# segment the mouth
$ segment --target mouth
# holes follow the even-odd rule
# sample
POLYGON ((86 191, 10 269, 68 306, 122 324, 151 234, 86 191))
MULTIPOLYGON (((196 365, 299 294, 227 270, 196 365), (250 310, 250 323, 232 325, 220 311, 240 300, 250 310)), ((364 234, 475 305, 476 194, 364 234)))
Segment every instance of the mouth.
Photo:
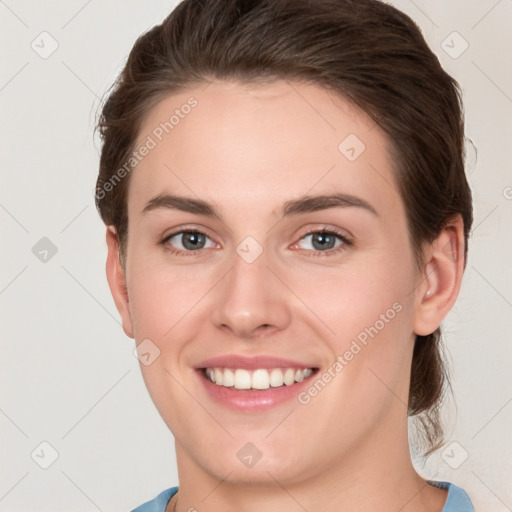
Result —
POLYGON ((214 403, 237 412, 252 413, 260 413, 274 408, 282 404, 292 402, 298 398, 299 394, 305 387, 310 386, 313 376, 320 371, 318 366, 311 366, 307 363, 269 356, 248 357, 241 355, 229 355, 209 359, 196 366, 196 372, 207 395, 214 403))
POLYGON ((267 390, 270 388, 280 388, 286 386, 292 386, 297 383, 300 383, 312 375, 316 370, 316 368, 296 368, 292 367, 284 368, 259 368, 253 370, 242 368, 207 367, 201 369, 204 377, 216 385, 241 391, 248 390, 267 390))

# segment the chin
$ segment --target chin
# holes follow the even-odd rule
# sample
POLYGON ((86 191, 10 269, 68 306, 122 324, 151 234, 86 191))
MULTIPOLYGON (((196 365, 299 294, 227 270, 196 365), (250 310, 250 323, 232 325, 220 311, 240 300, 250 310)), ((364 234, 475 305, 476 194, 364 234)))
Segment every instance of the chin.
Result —
POLYGON ((302 451, 300 455, 297 450, 297 443, 283 444, 278 447, 263 441, 254 443, 249 441, 235 442, 231 441, 228 446, 218 446, 213 455, 211 449, 206 456, 199 454, 195 457, 196 463, 202 466, 204 470, 217 480, 236 485, 271 486, 275 487, 276 481, 283 485, 297 483, 311 476, 312 466, 305 461, 310 460, 302 451))

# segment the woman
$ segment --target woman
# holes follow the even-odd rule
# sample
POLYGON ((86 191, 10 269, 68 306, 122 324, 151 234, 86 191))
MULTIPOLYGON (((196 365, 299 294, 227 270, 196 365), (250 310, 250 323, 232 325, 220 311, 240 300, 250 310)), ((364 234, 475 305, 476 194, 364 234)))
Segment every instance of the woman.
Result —
POLYGON ((256 1, 230 0, 183 1, 162 24, 138 38, 125 67, 108 98, 98 125, 103 141, 96 195, 98 209, 107 227, 107 277, 126 334, 136 340, 142 373, 152 399, 175 438, 180 485, 166 490, 136 511, 299 510, 472 511, 468 494, 450 483, 427 481, 417 474, 410 460, 407 419, 415 416, 427 452, 439 447, 443 439, 438 410, 444 391, 445 372, 440 354, 440 324, 457 299, 466 260, 468 235, 472 221, 471 197, 463 166, 463 123, 458 85, 441 67, 412 21, 394 8, 375 0, 256 1))

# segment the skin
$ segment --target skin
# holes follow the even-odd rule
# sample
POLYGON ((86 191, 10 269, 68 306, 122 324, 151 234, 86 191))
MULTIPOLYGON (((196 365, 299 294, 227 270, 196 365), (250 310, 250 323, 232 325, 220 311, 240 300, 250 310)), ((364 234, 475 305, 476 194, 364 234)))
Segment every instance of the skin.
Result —
MULTIPOLYGON (((139 343, 148 338, 160 349, 160 356, 141 370, 152 400, 175 437, 180 489, 166 510, 232 511, 300 511, 442 511, 447 492, 426 484, 411 465, 407 434, 407 401, 413 345, 416 334, 429 334, 437 328, 456 300, 463 271, 462 221, 457 217, 425 250, 425 264, 418 268, 408 235, 405 210, 395 182, 386 136, 364 112, 317 86, 282 81, 256 85, 217 81, 166 97, 149 112, 138 135, 140 143, 193 95, 199 103, 133 170, 128 195, 129 228, 126 258, 122 266, 114 227, 107 228, 107 278, 126 333, 139 343), (403 308, 306 406, 294 399, 265 412, 235 412, 210 399, 194 368, 204 358, 227 354, 266 354, 308 361, 323 372, 350 347, 352 341, 398 301, 403 308), (285 201, 336 191, 363 199, 375 209, 378 215, 359 207, 339 207, 282 217, 285 201), (141 213, 148 200, 164 192, 211 201, 218 208, 219 218, 164 208, 141 213), (165 250, 164 237, 187 227, 207 232, 207 244, 201 251, 179 256, 165 250), (336 253, 320 254, 307 230, 337 229, 353 242, 336 253), (348 134, 356 134, 367 148, 355 161, 349 161, 337 148, 348 134), (235 250, 247 236, 254 237, 264 252, 249 264, 235 250), (235 455, 249 441, 263 454, 257 464, 248 469, 235 455)), ((165 245, 186 252, 180 235, 165 245)))

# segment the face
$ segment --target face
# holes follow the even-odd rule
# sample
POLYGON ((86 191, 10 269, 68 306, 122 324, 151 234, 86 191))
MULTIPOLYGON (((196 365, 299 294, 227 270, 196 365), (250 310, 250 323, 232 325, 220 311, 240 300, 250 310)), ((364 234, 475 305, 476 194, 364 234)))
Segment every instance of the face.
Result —
POLYGON ((125 271, 127 302, 120 306, 124 329, 140 345, 142 375, 157 409, 176 438, 178 462, 233 481, 269 481, 269 475, 285 484, 315 475, 404 432, 417 300, 416 286, 421 281, 408 236, 405 211, 395 180, 384 134, 364 112, 318 86, 278 81, 264 86, 217 82, 166 97, 149 112, 139 133, 138 147, 149 147, 132 172, 128 196, 129 224, 125 271))

